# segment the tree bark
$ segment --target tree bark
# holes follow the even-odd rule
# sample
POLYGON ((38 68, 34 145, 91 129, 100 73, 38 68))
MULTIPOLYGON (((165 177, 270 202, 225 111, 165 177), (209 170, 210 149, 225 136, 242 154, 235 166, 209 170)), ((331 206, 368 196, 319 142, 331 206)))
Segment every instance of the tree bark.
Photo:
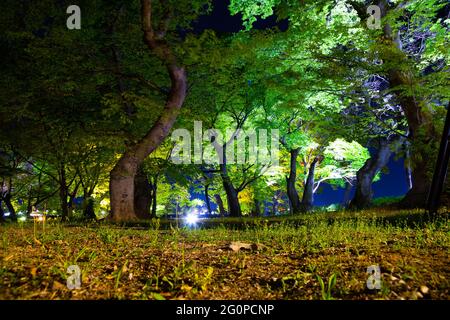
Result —
MULTIPOLYGON (((421 103, 425 102, 409 91, 401 91, 397 96, 398 101, 406 118, 409 129, 409 140, 411 144, 412 168, 412 187, 407 193, 400 203, 400 207, 424 207, 426 204, 427 195, 431 182, 431 177, 428 172, 430 162, 434 163, 430 157, 429 148, 429 144, 439 140, 432 117, 425 112, 423 112, 421 103)), ((412 72, 407 72, 395 67, 400 61, 389 61, 392 66, 388 71, 388 76, 391 87, 395 89, 405 87, 410 87, 414 86, 414 77, 412 72)), ((398 33, 394 34, 391 26, 387 23, 384 27, 384 41, 391 41, 393 47, 395 47, 402 52, 402 44, 398 33)), ((389 10, 389 5, 386 0, 382 0, 378 4, 381 10, 381 17, 385 16, 389 10)), ((408 59, 407 55, 403 53, 403 59, 408 59)))
POLYGON ((136 215, 139 219, 151 219, 150 207, 152 200, 152 187, 145 172, 144 171, 141 165, 136 175, 134 182, 134 208, 136 215))
POLYGON ((311 210, 313 206, 314 185, 315 179, 314 181, 315 170, 318 160, 319 162, 319 158, 317 155, 313 160, 308 170, 308 173, 304 188, 301 205, 301 209, 304 213, 311 210))
POLYGON ((205 200, 208 213, 209 216, 213 215, 212 214, 211 204, 209 196, 209 185, 207 182, 204 186, 205 200))
POLYGON ((291 214, 294 214, 300 211, 300 201, 298 193, 296 189, 297 167, 297 159, 299 152, 299 148, 290 150, 290 168, 289 175, 286 179, 287 183, 287 194, 289 199, 290 205, 291 214))
POLYGON ((0 198, 0 223, 3 223, 5 221, 3 208, 2 207, 2 201, 0 198))
POLYGON ((242 215, 239 201, 238 196, 238 191, 234 186, 231 179, 228 175, 226 161, 225 151, 224 149, 223 164, 218 165, 220 166, 220 173, 222 181, 227 197, 228 208, 228 212, 231 217, 241 217, 242 215))
POLYGON ((344 208, 348 207, 350 201, 350 197, 352 189, 353 189, 353 185, 349 182, 347 181, 345 185, 345 189, 344 196, 342 204, 344 208))
POLYGON ((221 217, 225 216, 226 214, 226 212, 224 206, 223 201, 220 195, 219 194, 215 194, 214 197, 218 206, 219 210, 219 213, 221 217))
POLYGON ((62 221, 68 221, 69 219, 69 214, 68 199, 69 193, 67 185, 66 175, 65 168, 64 164, 61 164, 59 170, 59 180, 60 188, 59 190, 60 204, 62 215, 62 221))
MULTIPOLYGON (((136 214, 134 197, 135 191, 135 179, 138 169, 146 157, 154 151, 163 141, 169 133, 174 123, 185 100, 187 84, 186 75, 184 68, 178 66, 175 57, 165 41, 160 35, 160 30, 154 30, 152 24, 151 0, 141 0, 141 14, 144 36, 144 42, 153 53, 165 64, 171 80, 171 88, 163 111, 155 123, 145 136, 136 144, 129 147, 119 160, 111 172, 110 177, 111 219, 115 221, 124 221, 138 219, 138 215, 136 214)), ((154 203, 154 208, 153 212, 157 211, 154 203)), ((156 192, 153 199, 156 200, 156 192)))
POLYGON ((152 203, 151 217, 156 217, 157 209, 157 177, 156 179, 155 177, 154 182, 152 185, 152 196, 151 205, 152 203))
POLYGON ((390 148, 388 139, 382 138, 380 142, 379 148, 377 154, 366 160, 365 164, 358 170, 357 174, 356 189, 354 197, 351 201, 349 207, 353 209, 360 209, 368 207, 371 203, 373 198, 372 182, 376 175, 388 162, 393 151, 390 148))

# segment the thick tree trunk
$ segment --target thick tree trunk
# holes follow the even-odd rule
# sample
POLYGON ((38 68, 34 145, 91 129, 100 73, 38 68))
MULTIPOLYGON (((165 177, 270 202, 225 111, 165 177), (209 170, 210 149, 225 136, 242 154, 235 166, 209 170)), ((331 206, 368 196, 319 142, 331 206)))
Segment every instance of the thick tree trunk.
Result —
POLYGON ((308 170, 308 174, 305 183, 303 195, 301 205, 301 210, 305 212, 311 210, 313 206, 313 205, 314 197, 313 199, 314 191, 314 182, 315 182, 314 178, 316 166, 318 161, 319 161, 319 157, 315 157, 310 166, 308 170))
MULTIPOLYGON (((144 41, 150 50, 165 64, 171 80, 171 88, 164 109, 162 113, 148 133, 136 144, 128 148, 111 172, 110 177, 111 219, 115 221, 120 221, 133 220, 139 218, 135 211, 135 203, 134 199, 135 191, 135 179, 138 169, 146 157, 156 149, 168 135, 177 117, 186 95, 187 83, 185 69, 177 66, 176 59, 167 44, 161 36, 164 30, 154 30, 152 24, 152 9, 150 0, 141 0, 141 12, 144 36, 144 41)), ((156 194, 155 192, 153 208, 152 212, 156 212, 156 194)))
POLYGON ((10 214, 10 219, 13 221, 17 221, 17 216, 14 208, 11 201, 11 194, 8 192, 4 197, 4 202, 10 214))
MULTIPOLYGON (((436 150, 439 138, 436 132, 432 116, 422 110, 422 104, 425 103, 421 98, 408 91, 403 90, 397 94, 398 101, 405 115, 409 129, 409 140, 411 144, 412 176, 412 187, 407 193, 399 205, 403 207, 424 207, 426 203, 427 193, 431 183, 431 177, 428 171, 430 163, 435 163, 431 157, 436 153, 430 153, 430 144, 436 143, 436 150)), ((396 54, 396 61, 386 61, 392 65, 388 75, 391 88, 395 90, 405 87, 414 87, 414 74, 395 67, 403 62, 397 60, 400 59, 396 54)), ((399 51, 403 51, 401 40, 399 34, 394 34, 391 26, 387 23, 384 27, 384 37, 383 41, 391 41, 393 47, 396 47, 399 51)), ((382 0, 378 4, 381 9, 381 17, 385 16, 389 10, 389 5, 386 0, 382 0)), ((407 61, 408 57, 405 53, 402 58, 407 61)))
POLYGON ((290 168, 289 175, 286 179, 287 183, 287 194, 289 199, 290 205, 291 214, 294 214, 300 211, 300 201, 298 193, 296 189, 297 167, 297 159, 299 152, 299 148, 290 150, 290 168))
POLYGON ((136 215, 139 219, 147 219, 151 218, 150 210, 150 206, 152 201, 152 186, 149 181, 147 176, 143 169, 142 165, 138 170, 137 174, 134 181, 134 208, 136 215))
MULTIPOLYGON (((224 159, 223 164, 220 164, 220 173, 222 180, 223 186, 227 196, 228 212, 231 217, 241 217, 242 215, 239 201, 238 196, 238 192, 234 186, 229 176, 228 176, 226 164, 226 158, 224 154, 224 159)), ((225 149, 224 152, 225 155, 225 149)))
POLYGON ((215 194, 214 197, 217 205, 219 209, 219 213, 221 217, 225 216, 226 214, 226 212, 224 206, 223 201, 220 195, 219 194, 215 194))
POLYGON ((379 147, 377 154, 366 160, 365 164, 358 170, 357 175, 356 189, 354 197, 350 203, 350 208, 361 209, 367 207, 371 204, 373 197, 372 182, 376 175, 389 161, 392 151, 389 145, 389 141, 386 139, 381 139, 379 147))

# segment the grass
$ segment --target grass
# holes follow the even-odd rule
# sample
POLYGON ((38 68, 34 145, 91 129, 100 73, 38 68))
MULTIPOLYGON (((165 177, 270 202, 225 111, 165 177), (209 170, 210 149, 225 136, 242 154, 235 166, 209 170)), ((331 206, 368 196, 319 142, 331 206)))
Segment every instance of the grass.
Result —
POLYGON ((450 228, 446 214, 431 220, 422 212, 368 210, 360 212, 319 213, 294 217, 223 219, 211 219, 194 228, 177 228, 173 221, 156 220, 125 225, 97 224, 85 225, 47 222, 45 231, 37 226, 35 233, 33 224, 11 225, 0 226, 2 249, 0 253, 0 299, 431 299, 450 299, 449 269, 450 228), (381 290, 369 290, 366 285, 367 267, 375 264, 381 268, 381 290), (67 267, 74 264, 80 267, 82 275, 81 288, 76 290, 66 288, 67 267), (237 241, 252 245, 251 249, 232 250, 229 244, 237 241))

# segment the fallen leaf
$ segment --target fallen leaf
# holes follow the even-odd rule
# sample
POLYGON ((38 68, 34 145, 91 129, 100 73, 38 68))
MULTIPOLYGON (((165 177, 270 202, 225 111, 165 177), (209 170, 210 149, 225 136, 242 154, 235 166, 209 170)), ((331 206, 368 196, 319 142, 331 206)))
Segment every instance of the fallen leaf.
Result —
POLYGON ((10 255, 6 257, 3 259, 5 262, 10 260, 14 257, 13 253, 12 255, 10 255))
POLYGON ((420 285, 420 290, 422 294, 427 295, 429 292, 429 288, 427 286, 423 285, 421 287, 420 285))
POLYGON ((231 242, 231 243, 228 247, 232 250, 236 252, 242 250, 252 250, 252 245, 247 243, 239 242, 231 242))
POLYGON ((54 281, 53 284, 52 289, 55 290, 63 290, 67 287, 65 286, 61 283, 57 281, 54 281))

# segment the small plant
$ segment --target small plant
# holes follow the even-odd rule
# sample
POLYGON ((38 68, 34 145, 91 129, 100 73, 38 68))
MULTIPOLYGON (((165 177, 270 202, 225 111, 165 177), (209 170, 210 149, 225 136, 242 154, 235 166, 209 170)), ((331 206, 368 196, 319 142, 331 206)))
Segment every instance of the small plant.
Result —
POLYGON ((196 285, 201 291, 205 291, 207 290, 207 286, 212 282, 212 277, 214 270, 214 268, 209 266, 205 272, 203 276, 198 274, 199 273, 195 273, 194 280, 196 285))
POLYGON ((103 242, 106 244, 110 244, 116 242, 116 241, 118 238, 118 236, 114 231, 107 228, 100 228, 97 233, 99 236, 102 242, 103 242))
POLYGON ((332 293, 332 291, 336 284, 336 277, 337 279, 336 273, 333 273, 329 278, 327 287, 325 287, 325 284, 322 278, 318 275, 316 275, 316 276, 321 288, 321 293, 323 301, 324 300, 333 300, 332 293))
POLYGON ((114 287, 117 291, 120 281, 121 277, 124 271, 126 271, 126 266, 128 262, 128 260, 126 260, 122 267, 118 269, 115 280, 115 285, 114 287))

